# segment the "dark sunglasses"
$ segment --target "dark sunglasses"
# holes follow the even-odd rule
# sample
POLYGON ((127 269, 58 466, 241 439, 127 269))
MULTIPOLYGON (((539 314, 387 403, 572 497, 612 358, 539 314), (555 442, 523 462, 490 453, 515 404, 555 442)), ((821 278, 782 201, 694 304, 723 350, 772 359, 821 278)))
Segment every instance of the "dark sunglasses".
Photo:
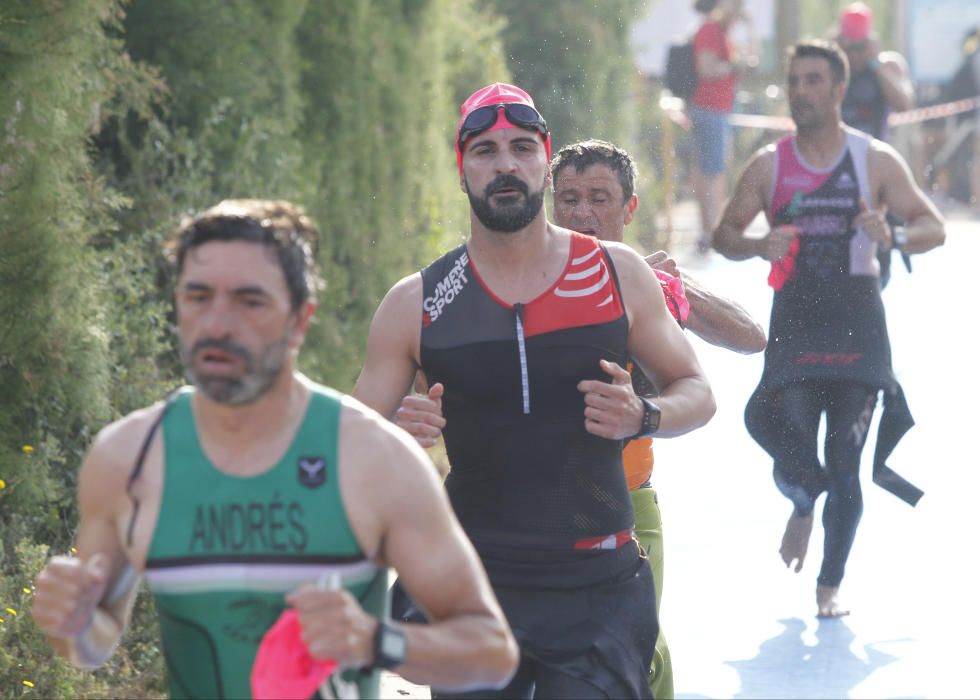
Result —
POLYGON ((471 137, 487 130, 496 123, 498 116, 498 109, 503 109, 508 121, 518 127, 539 132, 543 136, 547 136, 548 130, 544 118, 533 108, 527 105, 518 103, 488 105, 476 109, 467 115, 460 128, 457 138, 457 144, 461 152, 466 141, 471 137))

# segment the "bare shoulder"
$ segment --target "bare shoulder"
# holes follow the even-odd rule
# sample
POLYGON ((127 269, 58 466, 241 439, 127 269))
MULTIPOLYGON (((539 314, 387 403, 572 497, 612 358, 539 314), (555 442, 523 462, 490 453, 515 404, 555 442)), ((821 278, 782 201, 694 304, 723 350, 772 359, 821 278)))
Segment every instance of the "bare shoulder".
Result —
POLYGON ((432 510, 442 491, 435 468, 424 451, 410 435, 355 398, 345 395, 342 399, 339 453, 339 480, 342 496, 352 529, 361 548, 369 558, 379 563, 385 563, 384 541, 394 523, 405 523, 405 512, 422 512, 435 515, 432 510))
POLYGON ((743 177, 750 177, 764 179, 766 182, 771 175, 775 160, 777 147, 775 143, 770 143, 758 149, 749 159, 743 172, 743 177))
POLYGON ((417 305, 421 298, 422 290, 422 277, 420 272, 416 272, 401 279, 396 284, 392 286, 383 299, 382 304, 402 306, 412 304, 417 305))
MULTIPOLYGON (((84 497, 93 488, 103 494, 115 494, 124 490, 134 464, 151 427, 159 417, 165 403, 161 401, 150 406, 139 409, 105 426, 96 436, 82 465, 79 479, 81 492, 79 496, 84 497)), ((155 439, 159 440, 159 434, 155 439)))
POLYGON ((884 158, 890 160, 902 160, 902 156, 895 149, 895 147, 888 143, 879 139, 870 139, 870 144, 868 147, 868 155, 872 158, 884 158))
POLYGON ((357 474, 357 479, 373 483, 412 482, 422 473, 431 472, 431 476, 435 477, 435 470, 426 454, 413 437, 377 412, 351 396, 345 394, 342 399, 342 409, 340 423, 342 457, 346 467, 352 467, 352 472, 357 474))
POLYGON ((897 177, 902 177, 905 173, 911 179, 908 166, 904 159, 892 145, 877 139, 871 139, 868 154, 868 160, 869 172, 872 182, 888 182, 897 177))
POLYGON ((611 241, 603 241, 602 244, 605 247, 613 261, 617 265, 617 269, 622 265, 632 266, 639 265, 646 267, 646 262, 631 246, 623 242, 611 241))
POLYGON ((421 313, 423 287, 421 273, 416 272, 403 278, 390 288, 382 300, 375 314, 375 326, 379 322, 384 324, 384 328, 376 329, 388 333, 395 331, 410 330, 416 326, 421 313))
POLYGON ((415 272, 400 279, 389 291, 389 295, 396 297, 400 297, 406 295, 410 296, 414 293, 421 292, 422 286, 422 278, 420 272, 415 272))
POLYGON ((776 154, 776 144, 772 143, 758 149, 749 159, 739 176, 733 196, 733 200, 742 201, 749 197, 753 201, 763 202, 767 198, 772 179, 776 154))

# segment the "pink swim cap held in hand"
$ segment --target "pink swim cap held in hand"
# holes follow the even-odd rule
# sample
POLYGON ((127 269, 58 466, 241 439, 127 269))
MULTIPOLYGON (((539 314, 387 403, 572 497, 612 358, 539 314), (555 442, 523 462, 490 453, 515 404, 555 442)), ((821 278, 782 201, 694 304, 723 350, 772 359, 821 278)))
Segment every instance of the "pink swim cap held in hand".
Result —
POLYGON ((776 291, 780 291, 787 281, 793 278, 795 270, 795 259, 798 254, 800 249, 799 228, 792 225, 792 227, 785 227, 793 230, 795 236, 787 254, 778 260, 771 262, 771 267, 768 279, 768 284, 776 291))
POLYGON ((686 322, 690 312, 690 304, 687 298, 682 280, 662 270, 654 269, 655 274, 661 286, 668 309, 673 317, 680 323, 686 322))
POLYGON ((296 611, 291 608, 286 610, 264 636, 260 644, 251 672, 252 697, 258 700, 308 700, 322 683, 337 669, 337 663, 332 660, 319 661, 312 657, 301 635, 301 627, 296 611))

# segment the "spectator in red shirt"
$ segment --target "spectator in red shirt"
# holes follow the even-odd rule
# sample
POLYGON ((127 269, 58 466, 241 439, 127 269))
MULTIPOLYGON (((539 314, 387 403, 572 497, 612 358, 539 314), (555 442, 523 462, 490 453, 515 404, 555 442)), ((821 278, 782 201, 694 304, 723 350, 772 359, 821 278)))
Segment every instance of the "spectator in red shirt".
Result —
POLYGON ((711 233, 719 217, 726 193, 725 173, 728 149, 728 133, 727 115, 732 111, 737 75, 739 70, 729 31, 736 21, 748 21, 743 13, 742 0, 695 0, 695 10, 705 15, 705 21, 694 36, 693 42, 698 84, 688 104, 696 148, 696 158, 693 170, 693 184, 700 211, 702 230, 698 250, 704 252, 711 248, 711 233))

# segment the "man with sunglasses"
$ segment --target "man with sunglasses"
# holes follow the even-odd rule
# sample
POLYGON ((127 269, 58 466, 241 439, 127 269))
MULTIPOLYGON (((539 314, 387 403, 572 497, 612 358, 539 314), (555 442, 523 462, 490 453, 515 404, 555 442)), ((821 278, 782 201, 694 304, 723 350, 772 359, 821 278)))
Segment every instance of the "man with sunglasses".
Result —
POLYGON ((651 697, 646 680, 657 634, 652 574, 632 534, 633 514, 621 459, 623 439, 645 435, 676 436, 703 425, 715 411, 710 387, 686 338, 668 311, 656 278, 642 257, 623 244, 608 243, 549 224, 543 208, 544 191, 550 183, 550 135, 529 94, 514 86, 497 83, 478 90, 462 106, 456 146, 461 186, 472 204, 469 240, 419 273, 402 279, 385 296, 371 325, 365 362, 353 395, 417 434, 433 413, 400 405, 420 369, 431 388, 425 400, 440 403, 451 470, 445 484, 455 511, 481 558, 522 650, 521 666, 509 687, 480 697, 651 697), (625 367, 627 354, 663 389, 656 403, 636 397, 625 367))

